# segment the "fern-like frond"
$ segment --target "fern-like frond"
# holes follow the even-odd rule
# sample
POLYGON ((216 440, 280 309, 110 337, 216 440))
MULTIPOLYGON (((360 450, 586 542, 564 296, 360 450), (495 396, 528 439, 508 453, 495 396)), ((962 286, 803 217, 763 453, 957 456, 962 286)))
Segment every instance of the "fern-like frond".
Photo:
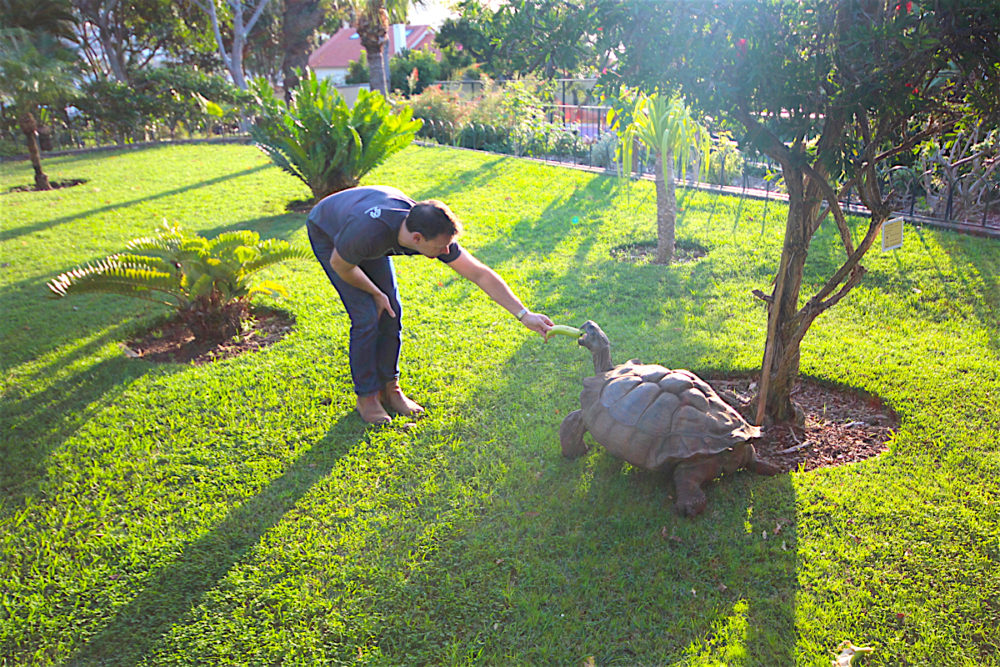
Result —
POLYGON ((273 281, 262 281, 256 284, 248 291, 248 295, 251 296, 258 294, 266 294, 270 296, 283 297, 287 297, 287 289, 283 286, 273 281))
POLYGON ((144 267, 140 265, 123 264, 111 257, 61 274, 46 284, 55 297, 62 297, 77 293, 100 292, 113 293, 128 296, 139 296, 153 291, 167 294, 175 298, 179 303, 185 301, 185 296, 178 288, 178 278, 176 274, 144 267))
POLYGON ((272 239, 260 245, 260 255, 255 259, 245 263, 243 267, 244 276, 287 260, 298 259, 310 259, 314 256, 311 251, 291 245, 283 241, 272 239))

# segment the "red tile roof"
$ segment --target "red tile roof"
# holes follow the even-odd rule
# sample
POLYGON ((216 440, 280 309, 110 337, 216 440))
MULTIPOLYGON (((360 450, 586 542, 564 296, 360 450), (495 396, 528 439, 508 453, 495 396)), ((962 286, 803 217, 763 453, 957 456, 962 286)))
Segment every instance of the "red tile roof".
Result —
MULTIPOLYGON (((311 55, 308 62, 310 68, 346 68, 349 62, 358 60, 362 49, 356 31, 352 26, 341 29, 315 51, 311 55)), ((433 44, 435 33, 429 25, 406 25, 406 48, 412 50, 427 48, 440 57, 440 52, 433 44)), ((390 26, 388 37, 390 53, 395 52, 395 43, 393 37, 393 30, 390 26)))

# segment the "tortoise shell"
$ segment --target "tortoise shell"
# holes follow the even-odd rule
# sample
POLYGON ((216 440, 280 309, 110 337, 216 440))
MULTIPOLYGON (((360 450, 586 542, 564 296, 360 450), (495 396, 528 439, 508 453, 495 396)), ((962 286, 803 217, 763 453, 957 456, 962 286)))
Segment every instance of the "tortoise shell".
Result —
POLYGON ((644 365, 634 359, 609 371, 584 379, 581 400, 583 420, 592 436, 613 455, 645 469, 656 470, 671 467, 682 461, 711 456, 724 452, 760 435, 759 428, 748 423, 703 380, 687 370, 673 370, 657 365, 644 365))

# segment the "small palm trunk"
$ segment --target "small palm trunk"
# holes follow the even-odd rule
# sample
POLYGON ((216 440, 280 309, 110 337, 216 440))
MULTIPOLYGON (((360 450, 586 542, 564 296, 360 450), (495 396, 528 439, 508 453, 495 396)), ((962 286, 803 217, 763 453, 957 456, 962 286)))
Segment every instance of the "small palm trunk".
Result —
POLYGON ((249 310, 246 303, 242 300, 220 305, 216 299, 208 298, 197 302, 190 308, 181 312, 181 317, 194 336, 196 340, 215 343, 225 341, 241 334, 244 321, 249 318, 249 310))

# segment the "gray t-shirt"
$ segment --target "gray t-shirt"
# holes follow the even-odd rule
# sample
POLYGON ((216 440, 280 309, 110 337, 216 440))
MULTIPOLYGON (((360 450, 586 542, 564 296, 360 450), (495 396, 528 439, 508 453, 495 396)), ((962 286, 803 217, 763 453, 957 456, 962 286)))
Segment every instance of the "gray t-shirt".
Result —
MULTIPOLYGON (((332 241, 334 247, 346 262, 357 265, 364 261, 390 255, 411 255, 420 254, 415 250, 398 245, 398 234, 404 220, 415 202, 399 190, 388 186, 366 186, 347 189, 324 198, 313 208, 308 217, 308 222, 322 230, 332 241)), ((449 264, 460 256, 462 250, 457 242, 451 242, 446 253, 436 258, 449 264)))

